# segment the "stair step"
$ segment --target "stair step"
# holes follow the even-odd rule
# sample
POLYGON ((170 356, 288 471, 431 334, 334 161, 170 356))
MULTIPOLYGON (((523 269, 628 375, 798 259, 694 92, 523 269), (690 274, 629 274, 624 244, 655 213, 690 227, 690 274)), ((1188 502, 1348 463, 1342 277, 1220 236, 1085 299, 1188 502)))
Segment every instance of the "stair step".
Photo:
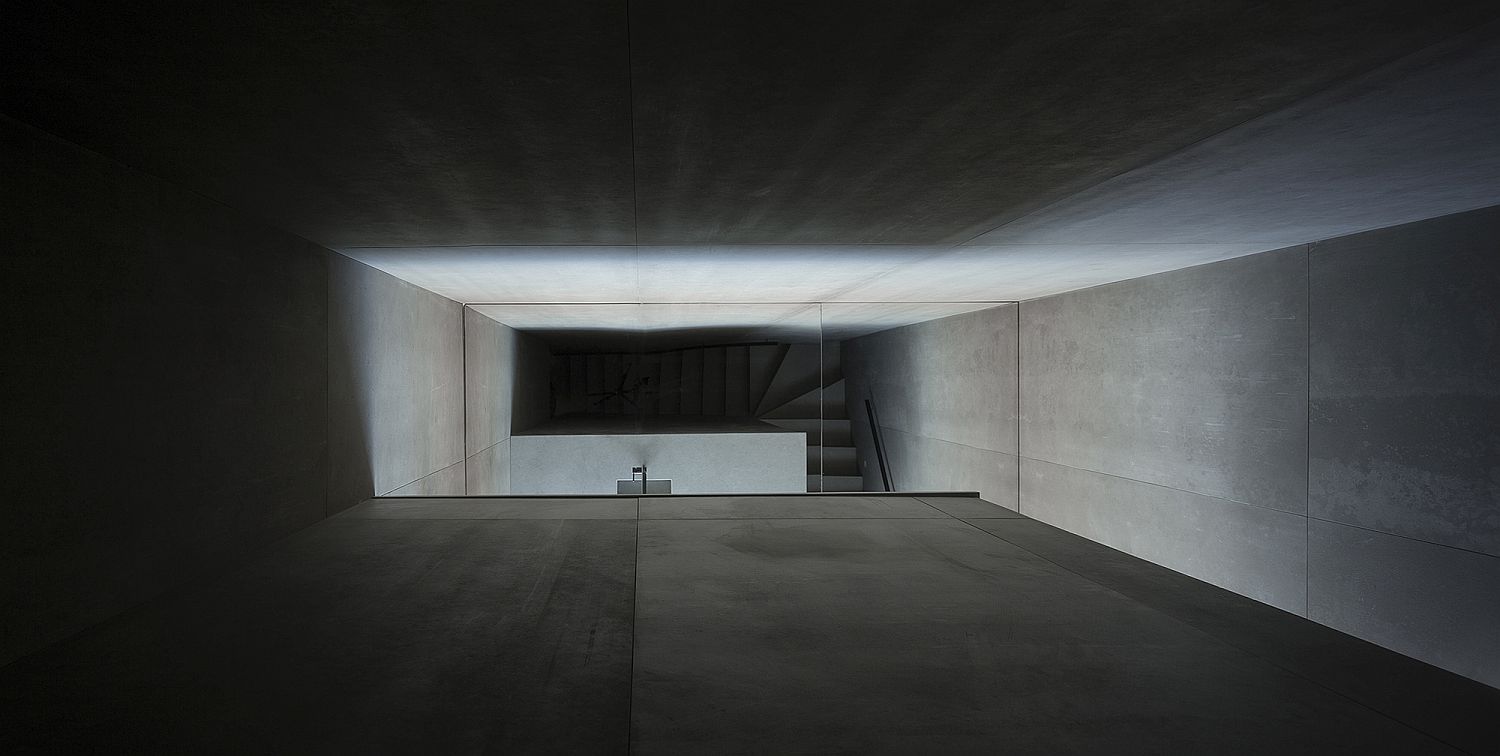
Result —
POLYGON ((730 346, 725 348, 725 377, 724 384, 725 390, 724 415, 734 417, 746 417, 750 415, 749 394, 748 348, 743 346, 730 346))
POLYGON ((863 477, 855 476, 823 475, 818 477, 822 492, 857 492, 865 490, 863 477))
POLYGON ((848 446, 821 446, 817 447, 821 452, 821 467, 820 472, 825 475, 846 476, 861 476, 858 461, 857 448, 848 446))

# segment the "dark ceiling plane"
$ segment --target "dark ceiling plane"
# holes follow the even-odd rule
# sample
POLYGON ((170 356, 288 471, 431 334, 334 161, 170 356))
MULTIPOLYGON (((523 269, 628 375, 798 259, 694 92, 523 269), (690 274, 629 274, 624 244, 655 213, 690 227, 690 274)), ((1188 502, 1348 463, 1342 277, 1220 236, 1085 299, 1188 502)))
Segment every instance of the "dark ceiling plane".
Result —
POLYGON ((537 244, 954 244, 1495 17, 1490 2, 1359 1, 778 3, 630 1, 629 40, 623 2, 464 3, 6 3, 0 112, 249 212, 331 248, 537 244))

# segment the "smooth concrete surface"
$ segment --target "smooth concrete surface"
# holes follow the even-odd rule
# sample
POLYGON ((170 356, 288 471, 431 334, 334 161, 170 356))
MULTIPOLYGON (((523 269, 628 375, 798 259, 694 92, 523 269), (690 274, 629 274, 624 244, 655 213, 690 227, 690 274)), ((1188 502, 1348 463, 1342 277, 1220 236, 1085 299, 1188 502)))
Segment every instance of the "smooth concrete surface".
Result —
POLYGON ((1157 159, 1496 15, 1480 6, 1338 3, 1314 8, 1289 2, 1158 5, 1126 12, 1111 3, 863 7, 855 14, 840 8, 811 7, 789 14, 767 14, 758 2, 737 0, 708 7, 671 2, 634 3, 630 9, 641 243, 863 243, 962 242, 1059 200, 1068 194, 1157 159))
POLYGON ((1031 516, 1464 674, 1493 676, 1494 637, 1500 636, 1500 622, 1482 576, 1494 572, 1499 529, 1500 361, 1492 299, 1500 280, 1494 239, 1500 230, 1500 212, 1489 208, 1021 304, 1021 512, 1031 516))
POLYGON ((1492 26, 1441 43, 1200 142, 1152 164, 1111 179, 976 238, 972 243, 1131 244, 1258 242, 1276 248, 1445 215, 1500 203, 1500 152, 1492 135, 1500 128, 1500 27, 1492 26))
POLYGON ((0 751, 25 752, 264 753, 268 752, 863 753, 1485 753, 1493 750, 1500 692, 1021 517, 956 519, 929 505, 978 507, 979 499, 924 494, 922 498, 819 496, 695 498, 676 514, 645 508, 682 501, 674 498, 373 500, 285 539, 245 568, 174 594, 0 670, 0 751), (927 517, 783 518, 763 505, 772 497, 833 513, 841 500, 862 510, 877 498, 894 507, 922 507, 927 517))
MULTIPOLYGON (((1392 55, 1310 91, 1308 96, 1201 134, 1206 138, 1138 158, 1047 195, 1034 183, 1021 207, 1000 208, 987 227, 972 231, 955 220, 959 205, 927 206, 943 192, 840 192, 827 197, 818 225, 804 224, 791 231, 771 226, 778 213, 737 218, 748 207, 742 202, 715 214, 712 227, 684 230, 732 242, 640 246, 614 255, 593 273, 576 272, 596 252, 574 248, 557 255, 542 247, 358 249, 349 253, 443 293, 468 291, 492 301, 603 301, 612 294, 625 301, 713 301, 729 290, 744 301, 965 301, 1026 300, 1500 203, 1500 148, 1491 136, 1500 124, 1500 27, 1492 26, 1461 33, 1403 57, 1392 55), (899 202, 922 210, 909 217, 954 233, 941 243, 869 244, 876 225, 811 242, 833 213, 865 213, 874 204, 899 202), (560 281, 581 283, 565 292, 560 281)), ((1080 169, 1079 155, 1004 172, 1006 183, 965 179, 962 202, 1080 169)), ((755 185, 762 191, 796 193, 804 186, 785 182, 784 172, 755 185)), ((998 132, 993 121, 946 143, 951 146, 998 132)), ((754 173, 775 160, 763 150, 736 167, 754 173)), ((924 162, 923 170, 965 172, 984 161, 965 160, 956 167, 924 162)), ((1286 33, 1298 23, 1286 9, 1272 11, 1286 33)), ((909 187, 915 175, 908 171, 878 186, 909 187)), ((1086 153, 1096 159, 1107 139, 1096 135, 1086 153)), ((703 210, 671 209, 674 220, 703 210)), ((1026 12, 1007 7, 1013 24, 1026 12)), ((805 154, 797 170, 819 159, 805 154)), ((1066 138, 1061 131, 1046 129, 1048 138, 1066 138)), ((891 241, 920 241, 904 234, 891 241)), ((1234 107, 1257 109, 1242 99, 1234 107)))
MULTIPOLYGON (((1033 753, 1302 752, 1344 751, 1446 752, 1441 743, 1130 598, 968 524, 944 517, 939 519, 642 519, 640 529, 637 595, 632 751, 644 753, 999 752, 1033 753)), ((1479 698, 1482 692, 1440 673, 1437 679, 1479 698)), ((1306 622, 1283 614, 1285 624, 1306 622)))
POLYGON ((417 480, 383 494, 387 496, 447 496, 466 495, 468 461, 461 461, 428 474, 417 480))
POLYGON ((463 307, 464 384, 462 394, 464 405, 465 483, 459 492, 471 495, 504 495, 510 493, 509 439, 512 433, 530 428, 548 420, 552 410, 550 378, 551 355, 547 345, 534 336, 518 331, 488 317, 474 308, 463 307))
POLYGON ((1024 515, 1297 614, 1306 615, 1308 572, 1305 517, 1275 510, 1031 459, 1021 459, 1020 496, 1024 515))
POLYGON ((230 576, 148 606, 0 671, 0 751, 135 753, 354 753, 619 752, 627 745, 636 526, 630 521, 374 519, 336 517, 294 536, 230 576))
POLYGON ((332 248, 431 245, 702 243, 956 243, 1497 16, 1491 5, 1473 0, 1435 6, 1407 0, 1267 5, 1241 0, 1122 11, 1112 2, 1012 5, 812 7, 781 15, 746 0, 702 6, 660 0, 617 7, 588 2, 511 5, 465 3, 426 13, 382 0, 355 14, 330 14, 297 4, 203 10, 186 28, 165 7, 83 13, 67 6, 29 5, 8 13, 0 112, 173 180, 332 248))
POLYGON ((844 376, 849 383, 848 403, 855 414, 862 414, 862 399, 873 398, 883 426, 915 435, 940 439, 990 451, 1016 454, 1016 306, 1011 304, 881 332, 842 344, 844 376))
POLYGON ((465 490, 468 495, 508 495, 511 491, 510 439, 508 438, 468 456, 465 461, 465 490))
MULTIPOLYGON (((1017 491, 1017 459, 1014 455, 976 448, 944 440, 929 438, 886 428, 882 434, 895 491, 960 490, 973 490, 1004 507, 1014 509, 1018 506, 1017 491)), ((861 472, 866 490, 878 490, 881 482, 877 459, 872 445, 858 446, 861 472)), ((869 437, 861 430, 855 432, 856 441, 869 437)))
MULTIPOLYGON (((493 320, 466 306, 462 312, 463 341, 465 458, 508 438, 511 434, 514 389, 516 381, 518 334, 514 329, 493 320)), ((507 493, 503 492, 475 492, 480 493, 507 493)))
POLYGON ((1330 522, 1311 519, 1308 532, 1308 616, 1331 627, 1500 688, 1500 660, 1496 640, 1500 619, 1500 558, 1330 522))
POLYGON ((1021 455, 1025 457, 1292 513, 1306 512, 1307 400, 1307 250, 1297 247, 1020 304, 1021 455))
POLYGON ((1010 509, 980 498, 958 497, 916 496, 918 500, 950 516, 965 519, 1021 518, 1020 514, 1010 509))
MULTIPOLYGON (((330 453, 331 475, 329 487, 330 509, 334 512, 375 495, 390 493, 464 461, 464 361, 461 305, 337 254, 331 258, 328 293, 329 325, 328 329, 330 453)), ((414 487, 425 494, 463 494, 464 476, 462 470, 414 487), (437 491, 438 482, 449 488, 437 491)))
POLYGON ((642 498, 638 506, 641 520, 666 519, 922 519, 940 519, 946 515, 913 497, 866 497, 855 495, 822 495, 761 497, 747 496, 713 497, 674 497, 642 498))
POLYGON ((614 494, 617 480, 630 479, 632 467, 645 464, 650 478, 672 480, 672 493, 794 493, 807 491, 806 436, 800 432, 772 431, 765 432, 572 435, 520 435, 510 438, 511 489, 514 494, 614 494))
POLYGON ((591 2, 561 2, 528 7, 467 2, 438 9, 414 9, 407 3, 380 0, 350 14, 297 5, 202 9, 185 26, 177 14, 152 5, 125 12, 106 6, 12 8, 0 66, 11 73, 0 92, 0 111, 131 164, 204 191, 210 196, 327 246, 427 244, 632 242, 631 154, 628 50, 623 9, 591 2))
MULTIPOLYGON (((1469 753, 1489 753, 1500 740, 1500 723, 1490 713, 1500 709, 1500 689, 1471 680, 1372 643, 1351 642, 1351 637, 1319 623, 1290 621, 1286 612, 1132 556, 1023 516, 1011 519, 965 518, 968 522, 1099 584, 1179 620, 1230 645, 1311 680, 1336 693, 1397 719, 1469 753)), ((945 502, 972 501, 945 497, 945 502)))
POLYGON ((563 520, 590 519, 635 519, 637 515, 637 497, 577 498, 529 498, 512 497, 498 498, 476 497, 438 498, 408 499, 377 498, 362 503, 337 516, 348 518, 369 519, 549 519, 563 520))
POLYGON ((748 416, 725 416, 645 415, 628 413, 620 415, 586 414, 561 416, 547 421, 516 435, 586 435, 643 433, 648 434, 698 434, 787 432, 778 427, 748 416))
POLYGON ((1493 3, 1401 0, 1255 3, 1245 0, 1122 8, 1111 2, 809 8, 781 15, 744 0, 704 8, 657 0, 618 7, 567 1, 538 7, 464 3, 425 13, 380 0, 351 15, 287 5, 203 10, 186 29, 164 8, 88 9, 67 2, 13 8, 0 49, 0 111, 172 181, 460 301, 640 302, 716 300, 729 289, 747 301, 1020 300, 1494 203, 1500 150, 1489 136, 1498 126, 1493 3))
POLYGON ((867 490, 877 490, 882 483, 865 402, 871 400, 877 413, 896 490, 976 490, 987 499, 1015 510, 1017 433, 1017 307, 1011 304, 893 329, 839 342, 846 385, 846 404, 867 490))
POLYGON ((1313 517, 1500 557, 1500 322, 1496 305, 1500 290, 1500 208, 1486 210, 1314 244, 1310 259, 1312 287, 1311 344, 1310 512, 1313 517))
POLYGON ((12 120, 0 116, 0 226, 7 286, 0 303, 5 330, 0 468, 13 487, 0 509, 0 664, 83 629, 192 578, 228 568, 268 543, 324 517, 327 469, 327 250, 12 120))

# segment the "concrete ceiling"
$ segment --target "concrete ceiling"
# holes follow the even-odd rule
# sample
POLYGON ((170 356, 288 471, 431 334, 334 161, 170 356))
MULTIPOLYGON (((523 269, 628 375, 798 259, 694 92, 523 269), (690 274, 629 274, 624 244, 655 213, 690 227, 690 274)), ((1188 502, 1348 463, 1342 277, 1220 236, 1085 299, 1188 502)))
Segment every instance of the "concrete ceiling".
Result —
POLYGON ((734 2, 624 2, 404 3, 8 3, 1 12, 0 111, 121 161, 165 177, 446 296, 465 302, 631 302, 988 301, 1024 299, 1500 202, 1500 40, 1495 3, 1404 0, 952 3, 734 2))

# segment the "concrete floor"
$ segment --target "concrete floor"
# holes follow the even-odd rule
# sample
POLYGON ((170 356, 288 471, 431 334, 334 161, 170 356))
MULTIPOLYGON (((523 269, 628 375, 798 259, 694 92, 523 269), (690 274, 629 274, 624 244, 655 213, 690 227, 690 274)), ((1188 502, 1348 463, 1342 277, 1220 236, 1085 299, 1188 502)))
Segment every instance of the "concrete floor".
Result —
POLYGON ((374 500, 286 539, 240 570, 168 596, 0 670, 0 751, 382 753, 563 752, 718 753, 1386 753, 1493 752, 1500 740, 1500 692, 967 497, 786 496, 757 498, 476 499, 374 500))

